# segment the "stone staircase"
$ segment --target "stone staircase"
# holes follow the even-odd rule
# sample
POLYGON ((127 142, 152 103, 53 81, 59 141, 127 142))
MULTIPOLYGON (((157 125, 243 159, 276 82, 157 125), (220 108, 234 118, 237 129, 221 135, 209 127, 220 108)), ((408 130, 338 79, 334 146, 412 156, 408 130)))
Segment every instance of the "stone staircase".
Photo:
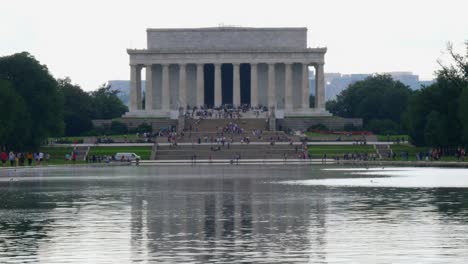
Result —
POLYGON ((88 154, 90 147, 88 146, 77 146, 73 148, 76 155, 76 159, 79 160, 85 160, 85 158, 88 154))
POLYGON ((185 131, 192 131, 216 132, 221 128, 221 129, 227 125, 231 122, 237 124, 246 131, 251 131, 257 129, 266 130, 268 127, 268 123, 263 119, 260 118, 256 119, 201 119, 203 120, 195 119, 191 119, 186 121, 185 127, 185 131))
MULTIPOLYGON (((235 133, 202 132, 185 132, 183 136, 181 135, 178 136, 178 143, 198 143, 198 139, 200 138, 202 143, 211 143, 210 140, 211 138, 215 139, 217 137, 224 137, 228 140, 233 139, 233 142, 239 143, 244 137, 248 137, 251 142, 270 142, 272 138, 274 141, 283 142, 288 142, 290 138, 294 141, 299 141, 301 137, 288 135, 284 132, 280 131, 277 132, 265 131, 259 136, 255 136, 251 131, 239 134, 235 133), (205 142, 205 136, 208 140, 208 142, 205 142)), ((160 144, 161 143, 165 142, 166 138, 157 139, 160 144)))
POLYGON ((380 159, 390 159, 391 157, 392 151, 390 147, 390 145, 386 144, 382 145, 374 145, 376 152, 380 159))
POLYGON ((286 153, 288 158, 297 158, 296 146, 294 146, 287 144, 274 144, 276 145, 264 144, 260 145, 256 144, 237 144, 228 146, 226 143, 223 147, 221 144, 212 144, 214 145, 204 144, 201 145, 195 144, 194 145, 164 146, 158 146, 155 151, 154 156, 154 160, 191 160, 194 155, 196 155, 196 159, 216 160, 225 159, 230 160, 235 159, 237 155, 240 155, 240 159, 283 159, 286 153))
MULTIPOLYGON (((210 139, 220 137, 224 137, 228 140, 233 139, 233 142, 240 142, 242 138, 247 137, 249 138, 250 142, 268 142, 272 139, 276 141, 281 141, 286 142, 292 139, 295 141, 299 141, 301 137, 288 135, 282 131, 271 131, 267 130, 268 124, 265 119, 259 119, 205 119, 201 120, 195 119, 190 119, 186 120, 185 129, 183 133, 179 133, 177 138, 179 143, 198 143, 199 137, 203 143, 211 143, 210 139), (243 133, 227 133, 223 132, 223 128, 227 126, 231 122, 238 124, 244 131, 243 133), (260 136, 251 133, 255 130, 261 130, 262 132, 260 136), (209 139, 205 142, 205 137, 209 139)), ((159 138, 157 142, 162 143, 166 142, 166 138, 159 138)))

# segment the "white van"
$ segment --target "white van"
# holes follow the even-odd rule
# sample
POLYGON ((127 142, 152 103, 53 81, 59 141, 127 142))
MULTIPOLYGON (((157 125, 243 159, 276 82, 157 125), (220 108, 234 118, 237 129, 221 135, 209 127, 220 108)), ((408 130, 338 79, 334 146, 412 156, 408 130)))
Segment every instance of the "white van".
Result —
POLYGON ((141 160, 141 157, 137 155, 134 153, 116 153, 114 157, 116 161, 128 161, 128 160, 132 161, 137 160, 141 160))

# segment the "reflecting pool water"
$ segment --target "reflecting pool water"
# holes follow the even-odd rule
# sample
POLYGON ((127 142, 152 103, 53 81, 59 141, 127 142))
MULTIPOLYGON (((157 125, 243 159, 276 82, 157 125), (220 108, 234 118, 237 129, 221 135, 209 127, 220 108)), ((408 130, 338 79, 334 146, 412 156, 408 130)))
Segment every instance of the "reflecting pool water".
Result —
POLYGON ((0 263, 262 263, 468 263, 468 169, 416 168, 357 168, 302 166, 248 166, 91 167, 47 168, 15 170, 0 170, 0 263))

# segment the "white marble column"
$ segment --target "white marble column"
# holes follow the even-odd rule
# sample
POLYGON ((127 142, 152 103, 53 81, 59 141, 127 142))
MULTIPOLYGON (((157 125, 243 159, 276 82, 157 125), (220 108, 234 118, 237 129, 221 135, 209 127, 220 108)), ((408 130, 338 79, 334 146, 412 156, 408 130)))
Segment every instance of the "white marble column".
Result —
POLYGON ((285 63, 285 110, 290 112, 291 111, 293 110, 293 103, 292 82, 292 68, 291 70, 292 64, 290 63, 285 63))
POLYGON ((241 102, 240 80, 240 65, 238 64, 233 64, 233 105, 236 106, 240 106, 241 102))
POLYGON ((148 65, 146 65, 146 80, 145 99, 145 110, 148 111, 152 111, 154 107, 153 104, 153 92, 154 94, 153 86, 152 65, 150 64, 148 65))
POLYGON ((301 104, 301 108, 304 109, 308 109, 310 108, 309 99, 310 94, 309 81, 309 75, 308 64, 302 64, 302 85, 301 104))
POLYGON ((187 101, 186 90, 187 90, 186 86, 186 64, 179 64, 179 107, 181 107, 184 109, 186 109, 187 105, 187 101))
POLYGON ((169 64, 162 64, 162 93, 161 100, 162 100, 161 105, 162 107, 160 108, 164 111, 169 111, 170 107, 170 102, 169 83, 169 64))
POLYGON ((138 79, 137 75, 139 74, 138 66, 136 65, 130 65, 130 112, 132 112, 138 110, 138 105, 137 100, 138 102, 137 95, 138 83, 137 79, 138 79))
POLYGON ((257 76, 258 78, 257 69, 257 64, 255 63, 251 63, 251 88, 251 101, 250 103, 252 107, 257 107, 258 105, 258 85, 257 76))
POLYGON ((136 94, 137 106, 137 110, 142 110, 142 86, 141 75, 141 71, 142 67, 138 65, 137 67, 136 82, 136 94))
POLYGON ((218 64, 214 64, 215 68, 214 73, 214 103, 215 107, 218 107, 222 105, 222 92, 221 73, 221 64, 217 63, 218 64))
POLYGON ((316 81, 315 100, 315 108, 320 109, 325 109, 325 83, 324 68, 324 64, 322 63, 320 64, 316 64, 315 67, 316 76, 315 77, 316 81))
POLYGON ((275 64, 273 63, 269 63, 268 66, 268 96, 267 94, 268 102, 268 107, 276 107, 276 97, 275 78, 275 64))
POLYGON ((197 86, 197 90, 196 94, 197 94, 196 100, 198 108, 199 107, 204 106, 204 68, 203 70, 204 65, 202 64, 197 64, 197 68, 196 71, 197 71, 196 75, 197 81, 196 80, 197 86))

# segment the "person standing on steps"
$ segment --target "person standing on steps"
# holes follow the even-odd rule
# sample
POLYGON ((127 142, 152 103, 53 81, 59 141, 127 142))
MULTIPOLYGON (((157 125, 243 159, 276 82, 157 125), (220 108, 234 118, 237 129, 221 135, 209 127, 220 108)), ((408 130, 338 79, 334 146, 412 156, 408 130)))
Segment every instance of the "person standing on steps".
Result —
POLYGON ((9 157, 10 165, 12 168, 15 164, 15 158, 16 158, 15 154, 11 151, 9 153, 9 157))
POLYGON ((7 153, 4 151, 3 150, 0 154, 0 159, 2 163, 2 166, 5 167, 5 164, 7 160, 7 153))

